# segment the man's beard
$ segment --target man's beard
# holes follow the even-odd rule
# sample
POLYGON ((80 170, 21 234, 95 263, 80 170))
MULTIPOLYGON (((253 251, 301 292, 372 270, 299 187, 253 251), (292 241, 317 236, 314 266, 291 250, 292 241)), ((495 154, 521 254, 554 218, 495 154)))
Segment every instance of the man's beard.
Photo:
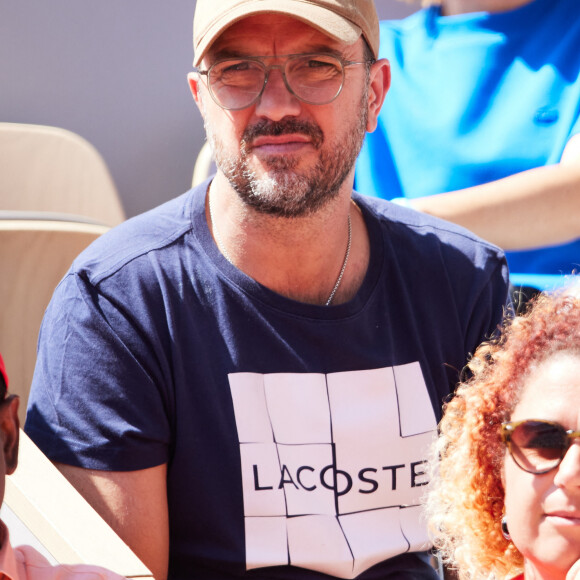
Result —
POLYGON ((229 154, 217 136, 206 122, 206 130, 213 152, 216 164, 244 203, 262 213, 288 218, 307 215, 321 208, 337 196, 343 183, 353 167, 365 136, 368 113, 367 108, 367 91, 365 90, 357 119, 341 139, 327 144, 321 129, 316 123, 287 117, 277 122, 263 120, 246 128, 241 137, 239 154, 229 154), (318 159, 314 167, 303 172, 295 170, 300 161, 296 156, 272 155, 262 160, 266 168, 264 175, 258 176, 249 166, 249 145, 259 136, 275 136, 284 134, 303 134, 309 137, 312 145, 318 153, 318 159))

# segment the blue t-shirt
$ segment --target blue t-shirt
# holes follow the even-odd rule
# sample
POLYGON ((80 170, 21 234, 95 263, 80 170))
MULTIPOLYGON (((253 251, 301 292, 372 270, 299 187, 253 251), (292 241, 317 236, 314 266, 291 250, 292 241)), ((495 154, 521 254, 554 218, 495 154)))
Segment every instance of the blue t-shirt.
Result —
POLYGON ((434 577, 422 551, 428 546, 419 504, 426 485, 426 448, 435 434, 443 400, 452 390, 469 353, 495 330, 501 318, 507 291, 507 268, 502 251, 458 227, 378 199, 354 196, 364 216, 371 242, 370 264, 361 288, 350 302, 329 307, 303 304, 273 293, 230 264, 217 249, 205 220, 205 184, 110 231, 81 254, 55 292, 42 325, 38 357, 25 430, 52 460, 99 470, 137 470, 167 463, 170 528, 170 578, 227 579, 242 576, 287 579, 434 577))
MULTIPOLYGON (((516 10, 497 14, 475 13, 442 17, 438 5, 419 11, 402 21, 382 21, 380 56, 390 60, 392 72, 392 85, 380 114, 378 129, 367 137, 357 164, 355 189, 386 199, 398 197, 416 198, 475 186, 533 168, 558 163, 568 139, 580 131, 580 14, 577 0, 536 0, 516 10)), ((555 247, 506 253, 511 272, 568 273, 580 263, 580 240, 555 247)))

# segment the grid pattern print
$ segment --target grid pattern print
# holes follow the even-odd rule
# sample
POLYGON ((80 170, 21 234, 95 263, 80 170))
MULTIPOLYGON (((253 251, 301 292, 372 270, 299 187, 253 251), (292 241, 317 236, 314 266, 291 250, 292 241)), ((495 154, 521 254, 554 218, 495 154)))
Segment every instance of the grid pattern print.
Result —
POLYGON ((344 578, 353 578, 380 561, 404 552, 425 549, 429 546, 424 523, 421 519, 420 499, 428 483, 425 463, 428 448, 436 434, 436 421, 419 362, 394 367, 328 374, 280 373, 273 374, 237 373, 229 375, 240 446, 245 518, 246 569, 282 565, 293 565, 344 578))

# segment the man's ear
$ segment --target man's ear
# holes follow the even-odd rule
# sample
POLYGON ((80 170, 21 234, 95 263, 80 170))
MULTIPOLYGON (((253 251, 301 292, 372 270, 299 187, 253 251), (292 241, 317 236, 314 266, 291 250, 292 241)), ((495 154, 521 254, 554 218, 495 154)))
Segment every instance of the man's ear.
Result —
POLYGON ((390 87, 391 77, 389 60, 385 59, 380 59, 371 66, 368 102, 368 119, 366 128, 368 132, 372 132, 377 128, 378 116, 386 95, 390 87))
POLYGON ((187 77, 189 86, 194 100, 201 112, 202 109, 200 100, 201 98, 199 93, 200 75, 194 72, 190 72, 187 77))
POLYGON ((6 468, 6 474, 9 475, 14 472, 17 466, 18 458, 19 434, 19 419, 18 417, 19 399, 18 395, 9 395, 5 400, 0 403, 0 430, 6 468))

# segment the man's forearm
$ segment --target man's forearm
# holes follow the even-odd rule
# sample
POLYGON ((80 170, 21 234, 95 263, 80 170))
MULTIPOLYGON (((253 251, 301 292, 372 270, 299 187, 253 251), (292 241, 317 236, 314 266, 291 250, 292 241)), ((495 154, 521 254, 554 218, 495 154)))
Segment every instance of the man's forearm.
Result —
POLYGON ((85 469, 57 463, 58 468, 101 516, 152 572, 156 580, 165 580, 167 576, 169 549, 169 533, 166 488, 166 465, 159 466, 138 471, 122 472, 111 472, 85 469))

